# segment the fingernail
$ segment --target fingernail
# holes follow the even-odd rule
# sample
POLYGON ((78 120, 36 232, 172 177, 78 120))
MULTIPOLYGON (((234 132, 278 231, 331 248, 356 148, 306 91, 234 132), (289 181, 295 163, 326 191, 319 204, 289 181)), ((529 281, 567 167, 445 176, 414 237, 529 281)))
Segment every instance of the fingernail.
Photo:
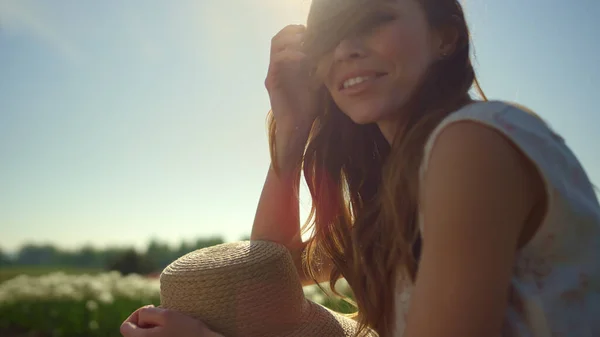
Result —
POLYGON ((124 322, 120 327, 120 329, 121 335, 125 336, 129 336, 129 332, 130 332, 133 330, 137 329, 137 326, 130 322, 124 322))
POLYGON ((153 311, 158 312, 163 312, 167 310, 165 308, 152 306, 151 309, 152 307, 153 311))

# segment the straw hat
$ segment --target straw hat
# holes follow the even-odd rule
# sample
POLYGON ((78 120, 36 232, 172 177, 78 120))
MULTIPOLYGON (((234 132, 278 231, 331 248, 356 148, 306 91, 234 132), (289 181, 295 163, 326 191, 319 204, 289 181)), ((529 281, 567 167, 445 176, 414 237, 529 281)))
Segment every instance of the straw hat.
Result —
MULTIPOLYGON (((357 329, 357 323, 353 320, 326 308, 305 298, 300 280, 288 250, 282 245, 266 241, 245 241, 223 244, 198 250, 183 256, 167 267, 160 276, 161 292, 161 307, 177 311, 199 319, 214 330, 228 337, 353 337, 357 329)), ((374 332, 368 331, 367 336, 377 336, 374 332)))

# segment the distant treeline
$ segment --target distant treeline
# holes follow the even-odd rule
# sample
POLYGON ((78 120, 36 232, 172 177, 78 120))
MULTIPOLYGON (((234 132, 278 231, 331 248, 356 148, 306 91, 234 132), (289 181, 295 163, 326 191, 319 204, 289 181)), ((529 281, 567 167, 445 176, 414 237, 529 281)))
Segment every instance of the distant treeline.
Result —
POLYGON ((99 249, 89 246, 84 246, 75 250, 65 250, 50 244, 25 244, 13 255, 7 254, 0 249, 0 268, 11 266, 21 266, 25 267, 44 266, 87 268, 107 270, 118 270, 125 274, 132 273, 148 274, 161 271, 165 267, 178 258, 192 251, 203 248, 223 243, 225 241, 220 237, 212 237, 208 238, 200 238, 193 242, 183 242, 175 248, 166 243, 155 240, 150 241, 146 248, 141 251, 130 248, 117 247, 113 248, 99 249))

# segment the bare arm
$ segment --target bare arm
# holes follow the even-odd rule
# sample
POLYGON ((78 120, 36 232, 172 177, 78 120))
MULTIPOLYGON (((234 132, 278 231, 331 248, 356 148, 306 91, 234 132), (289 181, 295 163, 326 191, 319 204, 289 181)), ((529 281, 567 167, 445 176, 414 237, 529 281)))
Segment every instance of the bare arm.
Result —
POLYGON ((303 272, 302 257, 306 244, 302 242, 299 217, 299 201, 298 190, 300 173, 294 171, 303 154, 310 130, 318 112, 317 106, 318 98, 317 91, 310 89, 312 80, 307 69, 307 56, 303 51, 303 37, 306 27, 302 25, 288 25, 278 32, 271 41, 271 52, 269 68, 265 84, 270 99, 272 116, 276 122, 274 153, 277 161, 278 173, 273 169, 273 165, 269 168, 256 213, 251 235, 251 239, 273 241, 283 244, 288 248, 292 255, 303 284, 311 284, 308 276, 303 272))
POLYGON ((425 219, 423 236, 424 240, 423 252, 407 322, 405 336, 422 336, 472 337, 496 335, 500 330, 507 304, 507 292, 520 236, 530 225, 527 220, 533 206, 545 197, 541 180, 530 164, 503 136, 492 130, 470 122, 462 122, 450 126, 440 134, 434 146, 422 189, 422 211, 425 219))
MULTIPOLYGON (((295 163, 295 158, 299 158, 302 153, 304 142, 292 139, 286 144, 279 144, 287 150, 279 152, 287 154, 286 158, 279 158, 279 175, 274 171, 272 164, 269 168, 266 179, 260 198, 251 233, 251 240, 264 240, 273 241, 284 245, 290 250, 303 285, 315 284, 313 280, 305 273, 302 267, 302 255, 306 246, 306 242, 302 242, 300 229, 298 188, 300 180, 300 172, 294 172, 293 166, 285 163, 295 163)), ((327 281, 331 270, 330 263, 324 262, 323 267, 317 278, 319 282, 327 281)), ((293 137, 302 140, 307 134, 303 132, 296 132, 293 137)))

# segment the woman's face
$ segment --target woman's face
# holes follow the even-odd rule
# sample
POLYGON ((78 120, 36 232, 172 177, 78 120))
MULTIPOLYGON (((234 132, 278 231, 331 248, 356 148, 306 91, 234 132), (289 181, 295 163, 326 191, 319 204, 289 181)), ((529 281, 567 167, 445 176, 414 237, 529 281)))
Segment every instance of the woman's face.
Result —
POLYGON ((393 8, 386 9, 370 19, 372 23, 368 29, 354 37, 344 39, 327 55, 320 61, 327 72, 321 74, 324 83, 338 107, 356 123, 363 124, 394 120, 421 80, 431 63, 440 57, 439 40, 428 24, 424 10, 416 0, 395 0, 393 8))

